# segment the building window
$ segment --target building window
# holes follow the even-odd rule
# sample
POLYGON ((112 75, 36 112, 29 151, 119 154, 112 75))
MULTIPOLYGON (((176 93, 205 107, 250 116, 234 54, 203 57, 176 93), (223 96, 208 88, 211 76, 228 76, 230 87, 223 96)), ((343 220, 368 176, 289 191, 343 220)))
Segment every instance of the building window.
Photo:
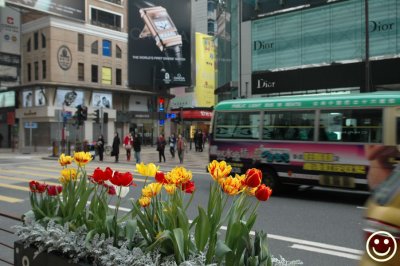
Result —
POLYGON ((113 84, 112 83, 112 69, 108 67, 102 67, 102 84, 109 85, 113 84))
POLYGON ((37 50, 39 47, 39 34, 40 33, 36 32, 34 34, 34 50, 37 50))
POLYGON ((42 48, 46 48, 46 37, 43 32, 41 35, 42 38, 41 39, 42 44, 42 48))
POLYGON ((27 78, 30 83, 31 80, 31 63, 28 63, 27 66, 27 78))
POLYGON ((31 50, 31 38, 29 38, 27 42, 27 52, 30 52, 31 50))
POLYGON ((96 41, 92 43, 91 48, 91 53, 94 54, 98 54, 98 41, 96 41))
POLYGON ((35 61, 37 62, 34 62, 34 76, 35 80, 38 80, 39 78, 39 62, 35 61))
POLYGON ((91 10, 91 24, 102 27, 107 28, 118 31, 121 31, 121 16, 116 14, 111 13, 101 10, 93 8, 91 10))
POLYGON ((122 58, 122 52, 121 48, 117 45, 116 46, 116 58, 122 58))
POLYGON ((116 71, 116 85, 122 85, 122 70, 117 68, 116 71))
POLYGON ((84 64, 82 63, 78 63, 78 80, 80 81, 84 81, 84 64))
POLYGON ((107 40, 103 40, 102 45, 103 43, 103 56, 112 56, 112 52, 111 41, 107 40))
POLYGON ((79 33, 78 34, 78 51, 83 52, 84 52, 84 35, 79 33))
POLYGON ((91 81, 95 83, 99 82, 98 81, 98 66, 96 65, 92 65, 91 68, 91 81))
POLYGON ((46 60, 42 60, 42 79, 46 79, 47 73, 47 67, 46 60))

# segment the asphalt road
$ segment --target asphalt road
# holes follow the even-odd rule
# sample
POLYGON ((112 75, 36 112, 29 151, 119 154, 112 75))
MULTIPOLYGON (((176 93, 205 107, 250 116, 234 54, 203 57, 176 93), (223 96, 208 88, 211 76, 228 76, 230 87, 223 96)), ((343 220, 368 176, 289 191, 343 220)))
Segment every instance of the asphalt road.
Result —
MULTIPOLYGON (((363 207, 368 197, 366 193, 335 190, 309 189, 304 188, 295 193, 271 197, 269 201, 260 204, 258 210, 258 218, 253 230, 262 230, 268 233, 271 252, 276 258, 281 256, 287 260, 300 260, 305 265, 327 266, 350 265, 358 265, 358 260, 364 249, 362 228, 364 208, 363 207)), ((55 160, 44 160, 43 156, 37 155, 5 154, 0 152, 0 212, 19 216, 30 209, 28 194, 28 182, 33 179, 57 183, 58 175, 60 168, 55 160)), ((188 211, 190 219, 197 215, 197 205, 206 206, 209 186, 211 181, 210 176, 204 171, 207 158, 206 153, 197 153, 189 150, 184 165, 193 172, 194 180, 196 184, 196 192, 191 206, 188 211)), ((126 161, 122 155, 121 163, 115 164, 111 158, 102 163, 95 161, 90 163, 87 168, 89 172, 98 166, 102 168, 109 166, 116 170, 125 171, 134 171, 134 163, 126 161)), ((134 172, 135 179, 138 187, 131 190, 127 198, 137 198, 145 179, 134 172)), ((159 160, 155 150, 149 148, 143 152, 142 157, 146 162, 159 160)), ((161 170, 169 170, 177 164, 177 158, 173 159, 167 154, 167 163, 160 164, 161 170)), ((0 243, 6 241, 12 245, 15 237, 0 231, 0 243)), ((12 262, 12 250, 1 248, 0 257, 12 262)), ((10 225, 17 223, 0 217, 0 228, 11 230, 10 225)), ((122 205, 122 211, 131 208, 127 199, 122 205)))

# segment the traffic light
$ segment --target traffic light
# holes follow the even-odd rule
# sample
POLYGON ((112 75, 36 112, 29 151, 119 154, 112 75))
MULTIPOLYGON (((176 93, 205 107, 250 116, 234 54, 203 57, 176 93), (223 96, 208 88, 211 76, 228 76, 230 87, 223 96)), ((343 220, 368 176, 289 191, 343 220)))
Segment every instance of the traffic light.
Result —
POLYGON ((73 117, 74 121, 75 119, 74 125, 78 127, 77 128, 81 125, 83 125, 83 109, 81 105, 79 105, 75 108, 77 108, 73 117))
POLYGON ((160 112, 164 111, 164 109, 165 99, 163 97, 159 97, 158 99, 159 107, 158 111, 160 112))
POLYGON ((109 113, 105 112, 103 114, 103 123, 106 123, 104 124, 108 123, 108 114, 109 113))
POLYGON ((82 107, 81 116, 83 121, 86 121, 87 119, 87 117, 88 113, 87 115, 88 110, 86 106, 84 106, 82 107))
POLYGON ((95 115, 94 121, 96 122, 94 123, 100 123, 100 110, 98 109, 94 111, 95 115))

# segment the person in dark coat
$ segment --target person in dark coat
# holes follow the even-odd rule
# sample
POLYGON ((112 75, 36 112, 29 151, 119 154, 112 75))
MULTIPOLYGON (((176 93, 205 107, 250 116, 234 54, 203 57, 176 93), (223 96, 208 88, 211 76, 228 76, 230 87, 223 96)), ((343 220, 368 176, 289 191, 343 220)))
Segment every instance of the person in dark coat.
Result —
POLYGON ((158 137, 157 142, 157 150, 159 153, 159 162, 161 163, 163 157, 164 162, 166 162, 165 156, 164 152, 165 152, 166 141, 163 134, 162 134, 158 137))
POLYGON ((115 155, 115 162, 118 162, 119 156, 120 140, 120 139, 117 132, 116 132, 113 140, 112 149, 112 153, 114 157, 115 155))
POLYGON ((141 161, 140 155, 141 147, 141 140, 138 134, 135 134, 133 144, 134 154, 136 161, 136 163, 140 163, 141 161))
POLYGON ((103 161, 104 147, 105 142, 104 141, 103 135, 101 135, 98 137, 97 144, 96 142, 99 156, 99 161, 103 161))

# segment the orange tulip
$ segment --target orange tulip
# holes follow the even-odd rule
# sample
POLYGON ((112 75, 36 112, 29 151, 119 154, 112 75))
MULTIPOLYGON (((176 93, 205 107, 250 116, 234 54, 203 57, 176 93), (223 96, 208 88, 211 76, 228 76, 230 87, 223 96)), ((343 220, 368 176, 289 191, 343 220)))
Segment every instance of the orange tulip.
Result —
POLYGON ((208 171, 215 181, 219 181, 219 179, 224 178, 226 178, 230 173, 232 169, 232 167, 224 161, 219 162, 215 160, 213 160, 208 166, 208 171))
POLYGON ((151 198, 149 197, 142 197, 139 199, 139 203, 142 207, 146 207, 149 206, 151 202, 151 198))

